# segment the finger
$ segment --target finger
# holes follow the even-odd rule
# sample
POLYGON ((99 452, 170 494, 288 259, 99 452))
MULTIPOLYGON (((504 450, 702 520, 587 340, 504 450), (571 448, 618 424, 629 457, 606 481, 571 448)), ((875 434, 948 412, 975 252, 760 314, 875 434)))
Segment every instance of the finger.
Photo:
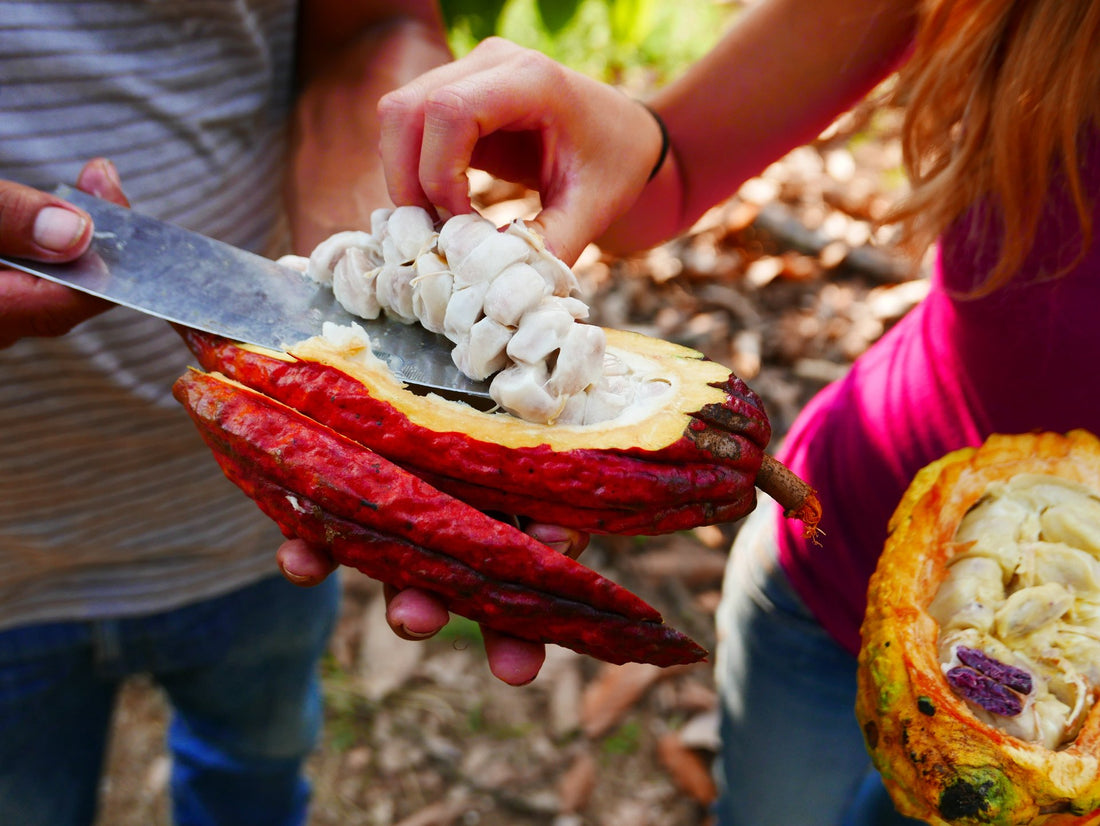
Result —
MULTIPOLYGON (((406 85, 383 96, 377 107, 380 135, 380 152, 390 197, 395 205, 417 205, 430 210, 441 206, 449 214, 468 213, 471 209, 466 175, 450 177, 448 191, 432 200, 422 189, 420 174, 425 117, 425 102, 434 92, 500 61, 503 54, 520 48, 498 38, 488 38, 462 58, 424 73, 406 85)), ((466 154, 454 162, 464 173, 470 159, 468 153, 460 153, 453 147, 447 147, 448 153, 466 154)))
POLYGON ((644 178, 638 178, 635 187, 624 187, 622 183, 627 177, 614 181, 601 179, 601 171, 588 166, 575 173, 565 173, 566 182, 547 188, 542 194, 543 208, 534 218, 526 222, 543 240, 548 250, 568 265, 573 266, 590 241, 603 233, 615 219, 629 208, 644 187, 644 178))
POLYGON ((277 550, 276 561, 285 578, 297 585, 308 587, 320 584, 336 569, 337 565, 326 553, 309 545, 301 539, 292 539, 283 543, 277 550))
MULTIPOLYGON (((49 260, 67 260, 81 254, 90 242, 93 229, 91 220, 82 210, 57 198, 26 187, 0 182, 0 248, 10 254, 49 260)), ((112 307, 108 302, 39 278, 16 272, 4 272, 0 277, 0 348, 7 347, 24 337, 61 336, 81 322, 112 307)), ((104 159, 96 159, 85 165, 77 180, 78 189, 127 206, 114 165, 104 159)))
POLYGON ((542 236, 548 248, 569 265, 574 263, 590 240, 597 237, 633 205, 645 187, 655 162, 662 152, 663 132, 651 113, 643 106, 611 87, 582 78, 578 82, 578 99, 587 102, 578 111, 560 115, 561 130, 552 136, 558 143, 546 145, 544 161, 547 165, 540 191, 543 208, 530 223, 542 236))
POLYGON ((130 207, 129 201, 123 192, 117 169, 111 161, 105 158, 96 158, 86 164, 78 176, 76 185, 78 189, 121 206, 130 207))
POLYGON ((0 181, 0 253, 46 261, 64 261, 77 257, 87 248, 92 232, 92 221, 85 212, 57 197, 26 186, 6 181, 0 181))
POLYGON ((545 645, 515 638, 488 628, 483 627, 482 632, 490 671, 496 677, 507 684, 515 686, 526 685, 534 680, 545 660, 545 645))
POLYGON ((427 592, 414 588, 399 590, 386 585, 385 592, 387 602, 386 619, 392 630, 401 638, 411 640, 420 640, 433 636, 447 624, 450 618, 447 608, 436 598, 427 592))
MULTIPOLYGON (((480 141, 497 133, 529 133, 538 138, 532 143, 543 163, 553 155, 557 143, 555 132, 568 116, 556 110, 562 103, 557 93, 565 86, 565 69, 541 55, 524 50, 499 63, 433 91, 424 101, 424 122, 418 174, 421 188, 431 202, 449 207, 459 191, 465 196, 467 171, 480 141)), ((543 171, 539 184, 545 184, 547 175, 543 171)))
POLYGON ((397 206, 418 206, 431 211, 433 206, 420 187, 418 170, 423 129, 423 118, 419 86, 412 88, 407 87, 383 97, 377 106, 380 134, 379 147, 388 193, 391 200, 397 206))
POLYGON ((66 333, 79 323, 113 306, 109 302, 23 272, 0 270, 0 349, 8 347, 23 337, 56 337, 66 333))
POLYGON ((569 266, 573 266, 583 252, 593 234, 592 230, 598 227, 602 231, 607 226, 599 226, 595 222, 575 223, 578 219, 578 213, 569 214, 568 210, 559 205, 552 205, 544 209, 532 219, 524 222, 541 237, 549 251, 569 266))
POLYGON ((453 83, 433 93, 425 102, 417 178, 421 190, 432 205, 451 214, 458 214, 469 211, 467 206, 470 202, 468 173, 477 143, 489 130, 483 131, 478 122, 476 112, 470 110, 453 83))
POLYGON ((590 538, 588 534, 577 530, 555 525, 540 523, 531 523, 524 528, 525 532, 533 538, 545 545, 571 558, 576 558, 587 548, 590 538))
POLYGON ((528 224, 541 236, 550 251, 571 266, 577 260, 589 242, 603 233, 613 221, 629 209, 644 189, 653 160, 648 142, 630 139, 623 133, 621 123, 638 123, 637 135, 649 128, 654 140, 659 142, 658 128, 642 107, 616 93, 606 99, 608 113, 614 105, 617 113, 607 118, 619 124, 614 133, 606 136, 607 145, 619 147, 612 158, 590 133, 585 132, 583 125, 574 133, 561 135, 561 145, 548 151, 548 158, 553 167, 546 175, 546 182, 541 188, 542 209, 528 224))

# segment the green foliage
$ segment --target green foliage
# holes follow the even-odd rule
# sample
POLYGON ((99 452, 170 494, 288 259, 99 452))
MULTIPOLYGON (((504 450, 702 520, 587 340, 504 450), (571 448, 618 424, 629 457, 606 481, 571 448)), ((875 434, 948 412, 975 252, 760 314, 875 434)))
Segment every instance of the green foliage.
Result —
POLYGON ((638 723, 633 721, 628 721, 619 727, 602 741, 601 752, 604 756, 623 755, 628 755, 636 753, 640 746, 641 736, 641 729, 638 723))
POLYGON ((467 51, 474 43, 497 33, 497 24, 506 0, 441 0, 440 4, 449 30, 453 39, 457 38, 462 45, 461 52, 467 51))
POLYGON ((546 32, 551 35, 557 35, 561 33, 576 14, 580 4, 580 0, 535 0, 539 16, 546 32))
POLYGON ((616 42, 629 44, 642 45, 652 30, 655 4, 654 0, 613 0, 609 3, 610 9, 610 24, 612 39, 616 42))
POLYGON ((606 81, 630 85, 648 86, 665 82, 702 55, 712 46, 734 14, 735 4, 705 0, 441 0, 454 51, 460 55, 470 51, 481 39, 495 34, 541 52, 577 70, 606 81))
POLYGON ((463 647, 483 647, 483 640, 479 625, 473 621, 458 615, 452 615, 448 622, 437 635, 437 639, 450 642, 463 647))

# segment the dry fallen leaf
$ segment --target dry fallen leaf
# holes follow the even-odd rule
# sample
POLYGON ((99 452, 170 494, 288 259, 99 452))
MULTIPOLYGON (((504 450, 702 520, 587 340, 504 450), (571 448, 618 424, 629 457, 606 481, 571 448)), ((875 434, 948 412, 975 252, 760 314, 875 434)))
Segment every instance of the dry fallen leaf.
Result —
POLYGON ((662 675, 667 670, 653 665, 640 663, 628 663, 620 666, 608 665, 603 666, 594 681, 588 685, 583 695, 581 717, 584 734, 590 738, 596 738, 610 730, 662 675))
POLYGON ((596 758, 586 749, 577 755, 570 766, 561 776, 558 783, 558 792, 560 796, 560 808, 563 813, 575 813, 581 811, 587 804, 596 785, 598 768, 596 758))
POLYGON ((660 736, 657 745, 658 755, 673 781, 680 789, 704 806, 711 804, 717 797, 716 785, 706 764, 698 754, 684 745, 677 733, 671 732, 660 736))

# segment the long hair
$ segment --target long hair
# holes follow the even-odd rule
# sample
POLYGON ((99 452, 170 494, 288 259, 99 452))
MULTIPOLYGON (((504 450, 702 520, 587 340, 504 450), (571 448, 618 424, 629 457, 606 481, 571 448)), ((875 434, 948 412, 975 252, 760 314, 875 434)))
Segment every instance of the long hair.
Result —
POLYGON ((1002 234, 999 261, 975 292, 985 294, 1003 285, 1017 271, 1035 242, 1044 201, 1054 175, 1063 175, 1081 224, 1083 254, 1093 238, 1091 205, 1079 174, 1079 141, 1086 130, 1100 127, 1100 0, 924 0, 920 25, 911 57, 901 71, 897 91, 906 108, 901 141, 904 162, 911 181, 911 193, 897 206, 891 219, 901 221, 911 242, 924 247, 972 205, 985 200, 995 208, 1002 234))

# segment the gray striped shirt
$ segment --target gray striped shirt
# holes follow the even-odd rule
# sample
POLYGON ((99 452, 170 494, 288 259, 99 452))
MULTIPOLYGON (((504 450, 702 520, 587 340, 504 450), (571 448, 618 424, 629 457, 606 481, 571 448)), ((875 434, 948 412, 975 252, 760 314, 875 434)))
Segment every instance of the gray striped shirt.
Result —
MULTIPOLYGON (((25 339, 0 353, 0 628, 29 622, 141 614, 212 596, 273 573, 278 531, 221 473, 181 408, 171 397, 171 385, 193 360, 166 323, 117 307, 58 339, 25 339)), ((283 250, 279 193, 286 121, 291 98, 295 4, 292 0, 136 0, 123 2, 32 1, 0 3, 0 177, 45 188, 74 180, 84 162, 98 155, 113 159, 134 208, 272 256, 283 250)))

